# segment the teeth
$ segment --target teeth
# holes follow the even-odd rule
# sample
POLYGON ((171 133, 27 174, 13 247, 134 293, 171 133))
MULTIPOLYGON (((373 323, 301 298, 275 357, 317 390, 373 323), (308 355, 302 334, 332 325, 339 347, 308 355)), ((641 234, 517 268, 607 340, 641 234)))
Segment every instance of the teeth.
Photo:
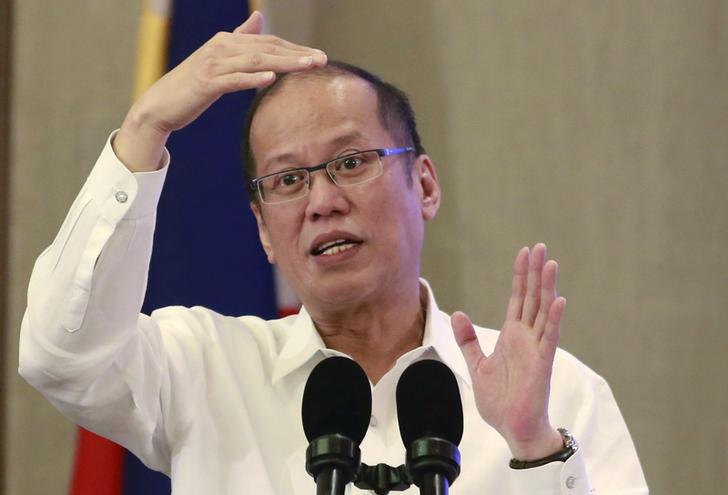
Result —
POLYGON ((325 243, 321 245, 317 248, 318 251, 322 251, 336 244, 346 242, 346 240, 344 239, 339 239, 325 243))
POLYGON ((349 243, 347 244, 339 245, 335 245, 323 250, 322 255, 324 256, 337 254, 341 252, 345 251, 354 247, 354 244, 349 243))

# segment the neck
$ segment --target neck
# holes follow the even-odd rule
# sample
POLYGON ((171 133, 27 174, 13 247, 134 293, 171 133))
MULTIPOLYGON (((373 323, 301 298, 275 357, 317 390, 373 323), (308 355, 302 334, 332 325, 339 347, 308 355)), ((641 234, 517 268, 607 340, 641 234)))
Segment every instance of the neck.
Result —
POLYGON ((339 307, 335 313, 322 311, 310 312, 317 329, 327 347, 345 353, 353 358, 364 370, 371 381, 376 384, 386 372, 392 368, 399 357, 422 344, 426 314, 426 293, 424 288, 420 289, 419 281, 415 289, 396 297, 374 303, 363 303, 344 312, 339 307))

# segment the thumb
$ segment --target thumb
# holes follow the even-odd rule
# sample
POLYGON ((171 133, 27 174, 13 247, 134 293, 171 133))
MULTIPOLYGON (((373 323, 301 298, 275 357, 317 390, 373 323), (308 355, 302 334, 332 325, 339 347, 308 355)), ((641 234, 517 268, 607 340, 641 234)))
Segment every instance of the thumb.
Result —
POLYGON ((451 322, 455 339, 466 361, 471 377, 473 377, 480 363, 485 357, 480 345, 471 320, 465 313, 459 311, 452 314, 451 322))
POLYGON ((252 12, 248 18, 232 32, 242 34, 260 34, 263 28, 264 20, 263 14, 256 10, 252 12))

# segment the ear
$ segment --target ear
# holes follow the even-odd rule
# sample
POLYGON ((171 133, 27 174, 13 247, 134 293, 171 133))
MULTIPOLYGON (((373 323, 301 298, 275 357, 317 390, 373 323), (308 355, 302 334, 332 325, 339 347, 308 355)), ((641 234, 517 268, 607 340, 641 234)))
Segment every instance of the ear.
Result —
POLYGON ((420 188, 421 194, 422 215, 424 220, 430 220, 434 218, 439 208, 441 199, 441 191, 434 164, 428 155, 423 154, 418 156, 413 167, 413 178, 414 184, 420 188))
POLYGON ((258 230, 260 240, 268 260, 270 264, 275 264, 275 258, 269 235, 268 230, 259 205, 251 201, 250 206, 256 219, 258 230))

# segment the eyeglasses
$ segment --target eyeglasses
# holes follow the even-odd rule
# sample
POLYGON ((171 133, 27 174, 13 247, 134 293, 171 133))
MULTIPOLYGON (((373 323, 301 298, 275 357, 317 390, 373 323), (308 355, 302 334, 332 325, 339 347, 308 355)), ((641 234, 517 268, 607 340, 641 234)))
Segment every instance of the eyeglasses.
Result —
POLYGON ((363 183, 373 179, 381 175, 383 170, 382 157, 396 155, 416 151, 411 146, 394 148, 376 149, 363 151, 341 156, 315 166, 290 169, 256 178, 250 181, 250 186, 253 192, 257 193, 262 202, 266 204, 275 204, 289 202, 306 196, 311 189, 311 173, 324 169, 333 183, 341 187, 345 187, 363 183))

